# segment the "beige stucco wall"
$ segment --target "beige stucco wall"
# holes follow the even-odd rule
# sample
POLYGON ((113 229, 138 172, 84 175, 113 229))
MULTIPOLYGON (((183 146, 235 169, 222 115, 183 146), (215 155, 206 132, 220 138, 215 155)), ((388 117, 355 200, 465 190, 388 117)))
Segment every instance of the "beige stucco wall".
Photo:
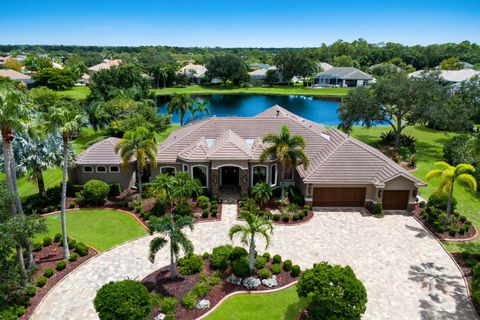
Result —
POLYGON ((98 180, 103 181, 109 184, 120 183, 122 190, 128 189, 135 185, 136 174, 135 173, 135 165, 131 163, 127 169, 120 166, 120 172, 114 173, 110 173, 107 165, 107 172, 103 173, 96 172, 95 166, 91 166, 95 171, 90 173, 83 172, 83 166, 77 166, 69 170, 69 177, 70 181, 74 184, 84 184, 91 180, 98 180))

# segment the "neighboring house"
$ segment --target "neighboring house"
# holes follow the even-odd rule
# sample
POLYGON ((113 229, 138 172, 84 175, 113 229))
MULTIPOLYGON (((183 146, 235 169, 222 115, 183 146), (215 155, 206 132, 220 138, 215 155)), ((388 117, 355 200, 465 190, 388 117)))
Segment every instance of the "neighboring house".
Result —
POLYGON ((6 63, 10 57, 8 56, 0 56, 0 65, 2 65, 6 63))
POLYGON ((270 66, 266 68, 260 68, 251 72, 249 72, 249 76, 250 75, 252 80, 256 80, 261 81, 266 79, 267 72, 270 70, 276 70, 278 69, 274 66, 270 66))
POLYGON ((184 75, 192 82, 196 83, 200 83, 201 79, 204 78, 207 71, 207 68, 203 65, 189 63, 178 71, 179 74, 183 74, 184 75))
POLYGON ((9 69, 0 69, 0 77, 6 77, 12 80, 17 81, 22 81, 27 87, 31 87, 33 85, 34 81, 31 77, 15 70, 9 69))
MULTIPOLYGON (((159 144, 157 155, 157 166, 148 168, 144 174, 145 178, 149 179, 161 173, 187 172, 191 177, 199 180, 203 187, 215 195, 221 194, 224 189, 238 190, 239 194, 246 194, 257 182, 265 182, 277 187, 285 176, 285 183, 296 186, 308 202, 320 207, 370 207, 377 202, 382 202, 385 209, 410 209, 416 202, 418 187, 425 186, 423 182, 374 148, 357 140, 334 128, 328 129, 321 125, 302 118, 278 106, 274 106, 253 117, 212 117, 183 127, 173 132, 166 140, 159 144), (262 143, 263 137, 269 133, 278 134, 282 126, 288 126, 292 135, 299 135, 305 138, 307 155, 310 160, 310 166, 306 169, 302 165, 292 168, 283 174, 281 164, 275 160, 259 162, 260 153, 270 145, 262 143)), ((114 153, 115 138, 109 138, 93 145, 78 157, 71 171, 70 179, 75 184, 82 184, 92 179, 100 179, 110 183, 121 183, 123 189, 133 187, 135 178, 133 162, 126 171, 117 172, 121 162, 119 156, 114 153)))
POLYGON ((315 78, 315 86, 328 87, 356 87, 368 85, 373 79, 372 76, 356 68, 352 67, 333 67, 318 74, 315 78))
MULTIPOLYGON (((462 69, 474 69, 474 65, 470 63, 463 61, 459 61, 460 65, 461 63, 462 69)), ((440 70, 441 70, 441 66, 437 66, 433 69, 440 70)))
POLYGON ((458 83, 472 79, 473 77, 480 76, 480 72, 473 69, 465 68, 467 69, 455 70, 436 70, 432 71, 428 70, 420 70, 409 74, 409 77, 421 77, 429 72, 439 73, 440 78, 446 82, 452 84, 458 83))
POLYGON ((101 70, 109 69, 115 66, 119 66, 123 61, 119 59, 115 59, 111 60, 110 59, 106 59, 101 63, 88 68, 88 72, 90 75, 101 70))
POLYGON ((325 62, 321 62, 317 63, 318 67, 321 68, 322 71, 326 71, 332 69, 333 67, 333 66, 325 62))
POLYGON ((64 68, 63 65, 54 61, 52 61, 52 67, 58 69, 62 69, 64 68))

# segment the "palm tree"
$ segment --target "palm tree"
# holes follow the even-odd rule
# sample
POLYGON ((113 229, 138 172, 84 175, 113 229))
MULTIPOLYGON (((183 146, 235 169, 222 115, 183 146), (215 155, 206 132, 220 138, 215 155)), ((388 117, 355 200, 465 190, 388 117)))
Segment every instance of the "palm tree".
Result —
POLYGON ((469 164, 459 164, 455 167, 443 161, 435 162, 435 166, 439 169, 434 169, 427 173, 426 179, 427 181, 434 177, 441 177, 440 183, 437 191, 448 194, 448 198, 446 218, 446 222, 448 222, 451 215, 451 210, 454 187, 457 182, 466 186, 473 191, 477 191, 477 182, 473 174, 475 172, 475 168, 469 164))
POLYGON ((164 174, 157 175, 149 185, 151 192, 157 197, 162 197, 169 205, 170 214, 173 214, 174 204, 175 199, 172 192, 177 182, 174 175, 164 174))
POLYGON ((256 249, 255 236, 258 235, 262 236, 265 239, 266 243, 265 249, 267 249, 271 242, 271 236, 273 232, 273 226, 271 220, 261 217, 254 213, 255 212, 245 211, 242 215, 245 220, 246 220, 247 224, 237 224, 232 226, 229 231, 229 236, 232 241, 236 234, 240 234, 241 238, 241 242, 249 247, 249 265, 250 271, 254 272, 255 251, 256 249))
POLYGON ((260 157, 260 161, 263 162, 268 159, 275 159, 281 162, 283 177, 281 184, 282 192, 282 199, 283 201, 285 196, 284 189, 284 182, 287 170, 294 170, 294 168, 302 163, 305 169, 309 166, 309 160, 305 152, 305 139, 301 136, 291 136, 287 126, 283 126, 279 135, 271 134, 266 135, 263 139, 263 143, 268 143, 272 144, 263 151, 260 157))
POLYGON ((197 196, 202 195, 203 189, 198 179, 194 179, 190 178, 187 172, 178 172, 175 176, 175 180, 176 182, 172 190, 173 196, 177 198, 179 203, 184 203, 193 196, 197 196))
POLYGON ((268 201, 272 196, 273 192, 271 187, 268 183, 262 182, 258 182, 260 183, 256 183, 252 189, 252 193, 254 197, 257 201, 260 201, 260 208, 263 208, 264 201, 268 201))
POLYGON ((162 217, 161 218, 151 217, 149 221, 149 226, 152 231, 158 232, 162 235, 153 239, 150 241, 149 259, 153 264, 157 252, 167 245, 169 242, 170 256, 170 279, 174 279, 177 277, 176 262, 179 256, 180 248, 182 248, 185 255, 189 255, 193 253, 194 249, 193 244, 182 230, 187 227, 192 231, 194 226, 194 221, 192 216, 183 216, 175 217, 170 214, 162 217))
POLYGON ((126 132, 123 138, 115 145, 115 152, 120 154, 123 166, 127 169, 130 162, 134 159, 136 159, 137 180, 139 188, 139 192, 141 196, 143 195, 142 179, 143 170, 147 167, 147 160, 149 161, 151 166, 156 167, 156 161, 157 146, 152 132, 144 127, 139 127, 135 130, 126 132))
POLYGON ((194 117, 197 113, 201 115, 202 114, 210 114, 210 109, 209 111, 208 105, 210 105, 210 103, 208 100, 204 99, 203 101, 198 99, 195 101, 195 105, 193 109, 192 110, 192 117, 194 117))
POLYGON ((168 113, 172 114, 179 113, 179 117, 180 125, 183 126, 183 120, 185 116, 187 111, 193 112, 194 104, 195 103, 193 99, 187 94, 183 95, 179 94, 174 94, 170 102, 167 103, 167 107, 168 113))
POLYGON ((62 233, 63 253, 64 259, 69 259, 69 249, 67 240, 66 217, 66 196, 68 171, 69 155, 69 142, 70 136, 78 131, 86 122, 86 117, 73 103, 67 100, 63 100, 53 107, 48 117, 49 119, 49 124, 54 128, 58 129, 62 139, 63 145, 63 172, 61 196, 61 217, 62 233))

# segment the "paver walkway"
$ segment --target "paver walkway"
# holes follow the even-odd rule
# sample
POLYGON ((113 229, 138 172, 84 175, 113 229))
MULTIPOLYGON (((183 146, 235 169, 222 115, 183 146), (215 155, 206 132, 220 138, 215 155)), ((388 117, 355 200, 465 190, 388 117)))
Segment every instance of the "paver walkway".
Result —
MULTIPOLYGON (((461 273, 440 245, 412 217, 404 215, 387 215, 382 219, 364 215, 357 211, 339 210, 324 212, 316 212, 315 217, 306 224, 294 226, 275 226, 272 244, 268 251, 290 259, 304 268, 322 260, 337 264, 350 265, 366 286, 368 294, 367 311, 362 319, 478 319, 470 303, 461 273)), ((167 250, 162 250, 157 256, 155 264, 151 264, 147 259, 148 243, 152 237, 148 236, 122 245, 95 257, 73 272, 54 288, 32 316, 35 320, 76 319, 97 319, 92 302, 98 289, 106 282, 124 279, 141 279, 168 262, 167 250)), ((201 253, 221 244, 228 243, 227 230, 235 221, 236 205, 224 205, 222 222, 197 223, 191 236, 196 252, 201 253)), ((258 249, 262 251, 261 240, 258 249)))

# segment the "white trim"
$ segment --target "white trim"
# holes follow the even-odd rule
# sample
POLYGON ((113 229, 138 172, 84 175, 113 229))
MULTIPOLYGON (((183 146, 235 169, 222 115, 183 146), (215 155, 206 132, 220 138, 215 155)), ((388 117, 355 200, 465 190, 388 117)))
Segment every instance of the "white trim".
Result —
POLYGON ((240 166, 242 165, 234 164, 223 164, 216 166, 217 167, 212 166, 212 169, 219 169, 226 166, 237 167, 244 170, 248 170, 248 166, 246 167, 240 166))
POLYGON ((270 171, 270 186, 276 186, 278 181, 278 166, 277 164, 273 164, 272 166, 271 164, 270 171), (272 174, 271 176, 272 171, 271 171, 274 166, 275 168, 275 180, 273 184, 272 183, 271 179, 272 177, 271 178, 272 174))
POLYGON ((109 172, 111 173, 116 173, 114 174, 119 173, 120 173, 120 167, 118 166, 109 166, 109 172), (119 170, 117 171, 112 171, 112 168, 116 168, 119 170))
POLYGON ((95 171, 93 166, 83 166, 82 168, 82 172, 84 173, 91 174, 89 173, 94 173, 94 171, 95 171), (84 169, 88 167, 89 168, 91 168, 91 171, 87 171, 84 169))
POLYGON ((251 172, 250 177, 251 179, 250 184, 252 188, 254 186, 253 181, 253 176, 254 168, 257 167, 265 167, 266 169, 266 175, 265 180, 267 180, 263 182, 268 183, 269 183, 269 175, 268 170, 269 172, 269 167, 266 165, 253 165, 251 168, 251 172))
POLYGON ((182 164, 182 169, 185 173, 186 171, 188 175, 189 173, 189 166, 186 164, 182 164))
POLYGON ((176 174, 176 167, 168 165, 166 166, 161 166, 159 169, 160 174, 162 174, 162 169, 167 168, 173 168, 174 170, 174 174, 176 174))
POLYGON ((107 166, 96 166, 95 169, 96 173, 107 173, 108 171, 107 166), (97 170, 100 168, 105 168, 105 171, 101 171, 97 170))
POLYGON ((193 173, 193 169, 196 167, 204 167, 206 170, 206 186, 201 186, 204 188, 209 188, 209 170, 208 166, 198 164, 200 165, 195 165, 191 166, 191 178, 194 179, 195 179, 193 173))

